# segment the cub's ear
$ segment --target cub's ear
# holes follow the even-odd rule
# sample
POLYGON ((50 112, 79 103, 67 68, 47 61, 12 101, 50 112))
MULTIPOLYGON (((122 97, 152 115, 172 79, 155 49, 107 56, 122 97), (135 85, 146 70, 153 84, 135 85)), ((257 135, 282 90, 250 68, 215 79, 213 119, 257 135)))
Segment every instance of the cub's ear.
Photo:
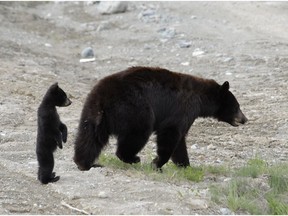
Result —
POLYGON ((58 87, 58 82, 54 83, 51 87, 57 89, 58 87))
POLYGON ((228 81, 225 81, 221 87, 220 86, 220 91, 223 92, 227 92, 228 91, 230 86, 228 81))

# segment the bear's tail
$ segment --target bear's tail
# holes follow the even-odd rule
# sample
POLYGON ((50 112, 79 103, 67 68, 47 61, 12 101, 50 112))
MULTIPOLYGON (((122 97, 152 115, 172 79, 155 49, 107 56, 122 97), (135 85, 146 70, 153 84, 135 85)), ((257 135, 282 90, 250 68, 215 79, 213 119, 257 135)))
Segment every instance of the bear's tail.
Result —
POLYGON ((88 117, 87 113, 84 111, 82 114, 79 125, 78 132, 75 143, 74 150, 74 161, 77 165, 80 170, 89 170, 92 166, 98 166, 94 164, 95 161, 99 156, 103 147, 107 144, 109 136, 105 122, 104 116, 103 112, 97 112, 96 116, 92 119, 88 117))

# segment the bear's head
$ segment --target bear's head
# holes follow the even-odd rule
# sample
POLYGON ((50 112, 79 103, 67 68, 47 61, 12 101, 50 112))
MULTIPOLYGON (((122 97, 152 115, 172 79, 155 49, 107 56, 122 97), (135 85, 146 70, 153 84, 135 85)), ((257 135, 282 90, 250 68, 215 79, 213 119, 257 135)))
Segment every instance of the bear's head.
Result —
POLYGON ((58 85, 58 83, 53 83, 55 84, 51 85, 46 94, 44 100, 50 104, 56 106, 63 107, 68 106, 72 103, 69 98, 68 98, 66 94, 58 85))
POLYGON ((233 94, 229 91, 229 83, 227 80, 221 87, 220 85, 219 96, 219 108, 217 113, 216 114, 216 118, 220 121, 226 122, 232 125, 233 126, 238 126, 241 124, 245 124, 248 120, 242 112, 240 108, 240 106, 237 100, 233 94))

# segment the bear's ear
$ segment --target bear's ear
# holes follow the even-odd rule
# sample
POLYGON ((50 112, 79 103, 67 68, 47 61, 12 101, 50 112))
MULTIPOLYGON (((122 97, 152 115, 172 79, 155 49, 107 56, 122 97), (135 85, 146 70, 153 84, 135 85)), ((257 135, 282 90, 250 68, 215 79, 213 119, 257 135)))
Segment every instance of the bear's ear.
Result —
POLYGON ((51 86, 54 86, 52 87, 56 89, 59 88, 58 83, 57 81, 56 83, 55 83, 51 86))
POLYGON ((230 86, 228 81, 225 81, 221 87, 220 88, 221 92, 227 92, 228 91, 230 86))
POLYGON ((50 86, 51 91, 52 90, 56 90, 60 87, 58 87, 58 82, 55 83, 50 86))

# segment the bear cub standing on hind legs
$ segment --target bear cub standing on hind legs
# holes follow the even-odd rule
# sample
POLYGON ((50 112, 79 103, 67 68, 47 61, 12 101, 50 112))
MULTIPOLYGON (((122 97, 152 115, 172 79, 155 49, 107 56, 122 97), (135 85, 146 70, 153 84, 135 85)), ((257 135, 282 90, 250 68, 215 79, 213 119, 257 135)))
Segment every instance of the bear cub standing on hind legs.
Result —
POLYGON ((38 122, 37 141, 36 150, 37 158, 39 166, 38 173, 38 179, 41 183, 46 184, 50 182, 56 182, 61 178, 53 172, 54 165, 54 161, 53 152, 57 149, 57 145, 62 150, 62 140, 65 144, 67 140, 67 129, 66 125, 62 123, 56 109, 56 106, 62 107, 69 106, 71 103, 66 94, 58 85, 58 83, 55 83, 48 89, 38 109, 38 122))
POLYGON ((235 126, 246 123, 247 119, 242 112, 238 102, 235 97, 229 90, 229 84, 226 80, 223 85, 219 85, 216 81, 201 78, 185 74, 177 73, 161 68, 139 67, 133 67, 121 72, 110 75, 100 80, 87 97, 82 112, 75 144, 74 161, 80 170, 88 170, 92 167, 99 166, 93 163, 99 156, 103 148, 107 143, 110 135, 116 135, 117 139, 117 149, 116 154, 119 159, 127 163, 136 163, 141 161, 137 155, 147 142, 150 135, 155 131, 157 138, 157 157, 153 160, 152 165, 155 169, 159 169, 171 158, 174 163, 179 166, 185 167, 190 165, 186 145, 185 138, 189 129, 197 117, 212 117, 235 126))

